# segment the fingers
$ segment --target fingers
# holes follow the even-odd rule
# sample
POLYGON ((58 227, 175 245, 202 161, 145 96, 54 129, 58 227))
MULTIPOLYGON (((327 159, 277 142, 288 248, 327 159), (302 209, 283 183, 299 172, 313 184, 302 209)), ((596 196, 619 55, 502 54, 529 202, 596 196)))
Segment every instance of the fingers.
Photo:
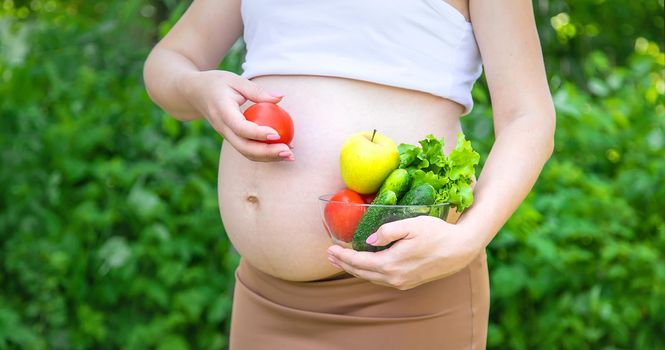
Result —
POLYGON ((223 121, 223 123, 229 127, 234 134, 247 139, 258 140, 260 141, 279 138, 277 131, 270 127, 257 125, 256 123, 248 121, 240 111, 239 107, 232 100, 225 100, 220 102, 220 107, 219 116, 223 121))
POLYGON ((378 253, 364 252, 360 252, 338 246, 331 246, 328 250, 329 255, 339 261, 341 261, 357 269, 379 272, 382 272, 381 266, 385 263, 385 259, 383 255, 378 253))
POLYGON ((406 289, 407 285, 402 272, 397 266, 389 261, 387 252, 372 253, 366 252, 357 252, 351 249, 347 249, 337 246, 331 246, 328 250, 328 260, 335 266, 342 269, 355 276, 369 281, 376 284, 396 288, 402 290, 406 289))
POLYGON ((269 144, 260 141, 276 140, 280 139, 280 135, 271 127, 258 125, 247 120, 241 111, 240 106, 248 99, 258 102, 267 102, 278 103, 283 95, 279 94, 271 94, 261 89, 254 83, 231 72, 212 70, 203 72, 196 79, 199 83, 196 89, 191 89, 193 102, 206 118, 211 126, 221 135, 240 153, 250 160, 259 161, 295 160, 290 145, 282 144, 269 144))
POLYGON ((276 103, 280 101, 284 94, 280 93, 266 91, 261 88, 255 83, 247 79, 238 76, 232 80, 232 87, 234 88, 242 95, 246 98, 256 103, 261 102, 267 102, 276 103))
POLYGON ((293 153, 286 144, 268 144, 247 139, 240 137, 231 131, 224 133, 226 139, 237 151, 250 160, 255 161, 264 161, 262 162, 285 160, 292 161, 295 159, 293 153))
POLYGON ((339 260, 335 262, 331 261, 331 263, 339 265, 338 267, 353 275, 357 277, 371 282, 377 284, 384 285, 388 286, 389 284, 385 282, 385 276, 377 272, 360 269, 346 263, 346 262, 339 260))
POLYGON ((210 123, 216 131, 222 135, 237 151, 247 158, 253 161, 272 161, 287 160, 292 161, 295 159, 290 146, 282 143, 276 144, 267 144, 260 141, 279 138, 278 133, 274 129, 267 126, 261 126, 246 120, 240 111, 238 106, 233 100, 227 99, 222 99, 213 110, 209 119, 210 123))
POLYGON ((384 246, 394 241, 402 239, 406 239, 410 237, 410 218, 387 223, 380 226, 375 233, 371 234, 367 239, 366 242, 374 246, 384 246))

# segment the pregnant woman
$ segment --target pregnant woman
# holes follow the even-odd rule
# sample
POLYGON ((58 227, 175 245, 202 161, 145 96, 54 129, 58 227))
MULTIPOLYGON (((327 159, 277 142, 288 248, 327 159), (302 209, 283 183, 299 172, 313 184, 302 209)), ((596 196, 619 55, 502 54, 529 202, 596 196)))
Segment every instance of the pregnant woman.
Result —
POLYGON ((145 64, 145 82, 152 100, 181 121, 203 117, 224 139, 221 149, 218 186, 219 208, 226 232, 242 258, 236 274, 230 341, 230 349, 481 349, 485 347, 489 307, 489 291, 485 247, 525 197, 552 151, 555 118, 530 1, 445 0, 196 0, 168 34, 154 48, 145 64), (425 216, 384 224, 368 241, 380 246, 398 240, 390 249, 377 253, 357 252, 332 245, 323 228, 317 200, 320 195, 345 188, 339 176, 339 152, 344 139, 355 132, 376 129, 398 142, 415 143, 429 133, 446 138, 445 153, 449 153, 461 129, 460 118, 472 108, 471 88, 483 67, 491 94, 496 140, 474 189, 475 202, 456 223, 425 216), (255 102, 279 103, 294 119, 295 137, 291 144, 261 142, 280 138, 273 129, 246 121, 241 112, 255 102), (215 69, 234 42, 242 36, 248 48, 242 76, 215 69))

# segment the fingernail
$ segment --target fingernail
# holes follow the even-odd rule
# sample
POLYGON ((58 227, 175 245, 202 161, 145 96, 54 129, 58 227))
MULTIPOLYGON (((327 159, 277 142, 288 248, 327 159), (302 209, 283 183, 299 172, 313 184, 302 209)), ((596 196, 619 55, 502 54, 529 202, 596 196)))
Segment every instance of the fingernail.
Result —
POLYGON ((276 140, 280 139, 280 136, 276 134, 269 134, 266 136, 267 140, 276 140))
POLYGON ((366 241, 368 244, 372 244, 376 242, 377 240, 377 235, 376 233, 372 233, 366 240, 366 241))
POLYGON ((288 146, 290 149, 294 149, 294 145, 293 147, 290 143, 288 146))
POLYGON ((274 96, 272 97, 276 97, 280 98, 285 96, 285 94, 277 92, 270 92, 270 95, 274 96))
POLYGON ((285 158, 289 158, 292 157, 292 153, 288 151, 282 151, 278 153, 278 156, 285 158))

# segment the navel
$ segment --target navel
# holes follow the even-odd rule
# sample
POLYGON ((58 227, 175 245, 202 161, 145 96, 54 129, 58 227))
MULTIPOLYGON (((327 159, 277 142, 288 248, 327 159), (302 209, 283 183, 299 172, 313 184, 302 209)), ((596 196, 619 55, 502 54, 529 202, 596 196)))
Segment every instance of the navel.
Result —
POLYGON ((258 196, 254 193, 248 193, 245 198, 248 203, 254 204, 258 204, 259 200, 258 196))

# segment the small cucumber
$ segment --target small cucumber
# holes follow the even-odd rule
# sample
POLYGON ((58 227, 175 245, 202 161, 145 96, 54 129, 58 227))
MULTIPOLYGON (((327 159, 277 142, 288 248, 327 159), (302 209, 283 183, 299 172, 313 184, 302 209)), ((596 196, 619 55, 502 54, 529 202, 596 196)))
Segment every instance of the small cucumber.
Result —
POLYGON ((394 169, 388 176, 384 181, 379 190, 378 193, 381 193, 387 190, 391 190, 396 194, 398 201, 408 191, 411 181, 411 177, 406 169, 394 169))
POLYGON ((398 205, 433 205, 436 197, 436 191, 430 184, 425 183, 414 187, 407 192, 399 201, 398 205))
POLYGON ((403 218, 413 217, 426 214, 446 220, 450 206, 445 206, 441 205, 433 206, 436 199, 436 191, 430 184, 421 184, 411 189, 399 202, 400 205, 422 205, 428 207, 414 207, 405 209, 403 218))
POLYGON ((398 203, 400 205, 409 205, 409 207, 404 208, 390 221, 400 220, 417 216, 430 214, 431 205, 434 204, 436 196, 436 190, 430 185, 425 183, 417 186, 409 190, 398 203))
MULTIPOLYGON (((376 247, 366 244, 366 239, 380 227, 384 222, 384 216, 392 210, 386 207, 376 206, 370 206, 365 212, 358 224, 353 236, 352 245, 353 249, 359 251, 373 251, 376 247)), ((397 197, 394 191, 388 190, 379 193, 372 203, 373 204, 388 205, 394 205, 397 201, 397 197)))

